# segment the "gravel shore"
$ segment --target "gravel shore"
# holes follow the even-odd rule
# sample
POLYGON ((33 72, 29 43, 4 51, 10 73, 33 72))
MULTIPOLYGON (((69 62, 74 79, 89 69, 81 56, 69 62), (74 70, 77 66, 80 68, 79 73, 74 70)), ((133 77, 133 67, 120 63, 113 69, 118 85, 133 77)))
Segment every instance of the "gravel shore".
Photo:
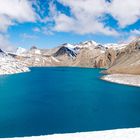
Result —
POLYGON ((111 82, 122 84, 134 86, 136 86, 140 87, 140 75, 136 75, 124 74, 109 74, 111 75, 106 75, 101 78, 101 79, 111 82))

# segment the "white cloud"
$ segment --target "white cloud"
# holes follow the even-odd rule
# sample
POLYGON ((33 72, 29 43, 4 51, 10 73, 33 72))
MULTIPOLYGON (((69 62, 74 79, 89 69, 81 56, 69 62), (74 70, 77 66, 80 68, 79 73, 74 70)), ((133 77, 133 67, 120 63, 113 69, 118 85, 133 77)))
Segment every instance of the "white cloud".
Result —
POLYGON ((137 37, 134 35, 133 34, 129 35, 126 39, 125 38, 123 42, 126 43, 130 43, 135 40, 136 40, 137 37))
POLYGON ((36 32, 40 32, 42 30, 38 27, 36 27, 32 29, 34 30, 32 31, 36 32))
POLYGON ((110 4, 109 5, 108 12, 118 21, 119 25, 120 26, 124 28, 125 27, 128 25, 130 25, 134 23, 140 19, 140 0, 112 0, 110 4))
POLYGON ((24 39, 37 39, 38 37, 37 36, 25 33, 21 34, 21 37, 24 39))
POLYGON ((12 19, 14 19, 20 22, 25 22, 29 21, 30 22, 34 22, 35 20, 35 13, 32 7, 32 3, 31 3, 27 0, 11 0, 13 1, 9 0, 0 0, 0 14, 5 15, 12 19))
POLYGON ((64 0, 58 0, 59 2, 65 6, 67 6, 69 7, 71 12, 71 16, 69 16, 65 14, 60 12, 61 11, 57 11, 53 3, 51 6, 51 12, 53 9, 53 14, 51 15, 54 15, 53 18, 55 22, 55 25, 53 30, 57 31, 70 32, 74 32, 80 34, 94 34, 99 33, 107 35, 118 35, 117 31, 116 31, 110 27, 106 27, 103 21, 105 14, 106 14, 107 4, 104 0, 64 0))
MULTIPOLYGON (((0 48, 2 48, 4 50, 11 50, 13 47, 10 42, 8 37, 9 36, 5 34, 7 31, 9 26, 11 26, 18 23, 29 22, 35 22, 37 17, 35 11, 33 10, 32 3, 28 0, 0 0, 0 48)), ((24 34, 24 37, 27 37, 27 35, 25 36, 24 34)))
POLYGON ((52 28, 52 26, 50 25, 46 26, 38 27, 33 28, 34 33, 35 32, 42 33, 46 35, 53 35, 52 28))
POLYGON ((99 22, 95 19, 90 19, 90 18, 85 21, 86 20, 81 20, 73 18, 70 17, 65 15, 66 14, 60 14, 56 17, 55 18, 55 24, 56 22, 55 26, 53 30, 57 31, 70 32, 74 32, 78 34, 92 34, 101 33, 107 35, 116 35, 118 34, 115 30, 108 27, 106 27, 102 24, 104 23, 99 22))
POLYGON ((10 18, 6 16, 2 15, 0 15, 0 32, 6 32, 9 26, 13 25, 13 24, 10 18))
POLYGON ((131 30, 130 33, 134 35, 140 36, 140 29, 133 29, 135 30, 131 30))
POLYGON ((108 13, 110 15, 118 22, 118 29, 121 29, 133 24, 139 20, 140 18, 140 7, 139 0, 123 0, 125 1, 119 0, 113 0, 109 2, 105 0, 56 0, 60 3, 66 7, 70 8, 70 15, 68 15, 60 10, 59 12, 51 0, 50 7, 50 14, 53 18, 55 25, 53 29, 55 31, 69 32, 73 32, 79 34, 95 34, 99 33, 107 35, 113 35, 115 36, 119 34, 116 30, 116 29, 110 26, 106 26, 106 23, 104 23, 104 19, 108 13))
POLYGON ((106 11, 107 6, 105 0, 58 0, 59 2, 66 6, 69 6, 70 7, 72 12, 76 14, 75 15, 79 16, 81 14, 78 12, 81 12, 85 14, 90 14, 90 18, 92 16, 98 16, 102 14, 106 11))
POLYGON ((8 27, 16 23, 17 22, 21 23, 24 22, 35 22, 36 18, 36 14, 33 9, 32 7, 32 3, 27 0, 0 0, 0 32, 4 32, 7 31, 8 27))
POLYGON ((128 32, 123 33, 122 37, 120 38, 122 38, 124 43, 129 43, 135 40, 140 37, 140 29, 133 29, 135 30, 131 30, 128 32))
POLYGON ((9 41, 8 36, 3 34, 0 34, 0 49, 4 50, 5 51, 6 50, 11 51, 14 47, 9 41))

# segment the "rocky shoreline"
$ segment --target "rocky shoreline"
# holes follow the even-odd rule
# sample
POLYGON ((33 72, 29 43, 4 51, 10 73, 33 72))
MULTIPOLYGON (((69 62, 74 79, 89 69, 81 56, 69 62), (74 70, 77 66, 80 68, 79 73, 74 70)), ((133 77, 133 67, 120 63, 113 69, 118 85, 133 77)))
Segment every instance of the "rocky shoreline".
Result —
POLYGON ((58 134, 42 136, 23 137, 19 138, 1 138, 0 140, 140 140, 140 128, 130 128, 128 129, 122 129, 110 130, 102 131, 86 132, 75 133, 63 134, 58 134))
POLYGON ((16 73, 28 72, 31 70, 29 68, 19 63, 20 62, 11 61, 7 62, 9 61, 4 62, 6 61, 1 61, 0 66, 0 75, 17 74, 16 73))
POLYGON ((106 75, 101 78, 103 80, 115 83, 127 85, 131 86, 135 86, 140 87, 140 75, 136 75, 124 74, 108 74, 110 75, 106 75))

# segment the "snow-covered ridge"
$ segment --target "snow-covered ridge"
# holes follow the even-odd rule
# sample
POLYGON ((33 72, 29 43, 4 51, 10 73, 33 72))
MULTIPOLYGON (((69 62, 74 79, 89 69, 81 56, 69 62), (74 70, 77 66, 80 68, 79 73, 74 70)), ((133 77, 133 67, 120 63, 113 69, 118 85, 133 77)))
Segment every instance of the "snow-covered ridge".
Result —
POLYGON ((11 74, 17 73, 26 72, 30 71, 29 68, 28 68, 20 63, 20 62, 17 61, 12 57, 1 50, 0 53, 0 75, 11 74))
POLYGON ((12 61, 4 61, 0 62, 0 75, 15 74, 16 73, 29 72, 30 71, 29 68, 28 68, 24 66, 18 62, 12 61))
MULTIPOLYGON (((127 44, 118 44, 112 43, 104 44, 98 43, 92 40, 90 41, 85 41, 80 43, 74 44, 66 43, 59 46, 59 48, 64 47, 66 47, 67 48, 75 53, 78 53, 75 51, 77 51, 81 49, 87 49, 91 50, 96 49, 100 49, 101 51, 105 51, 107 49, 112 48, 116 50, 121 49, 125 47, 126 47, 127 44)), ((23 55, 23 56, 28 54, 29 55, 41 55, 42 51, 41 53, 41 49, 34 47, 33 47, 29 50, 28 50, 24 48, 19 47, 14 54, 19 55, 23 55)))
POLYGON ((126 44, 119 44, 113 43, 110 43, 102 45, 107 48, 111 48, 116 50, 117 48, 119 50, 124 48, 128 45, 126 44))
POLYGON ((94 41, 86 41, 75 45, 75 48, 79 48, 80 49, 84 48, 91 49, 95 49, 93 48, 99 44, 94 41))
POLYGON ((70 49, 74 49, 75 47, 76 46, 68 43, 67 43, 65 44, 64 45, 64 46, 70 49))
POLYGON ((114 43, 110 43, 104 44, 98 43, 94 41, 90 40, 92 41, 87 41, 76 44, 68 44, 70 43, 63 44, 64 46, 70 49, 76 50, 77 49, 88 49, 92 50, 96 48, 97 50, 97 48, 102 50, 102 51, 106 49, 110 49, 111 48, 115 50, 119 50, 125 48, 127 44, 121 43, 123 44, 119 43, 120 44, 114 43))

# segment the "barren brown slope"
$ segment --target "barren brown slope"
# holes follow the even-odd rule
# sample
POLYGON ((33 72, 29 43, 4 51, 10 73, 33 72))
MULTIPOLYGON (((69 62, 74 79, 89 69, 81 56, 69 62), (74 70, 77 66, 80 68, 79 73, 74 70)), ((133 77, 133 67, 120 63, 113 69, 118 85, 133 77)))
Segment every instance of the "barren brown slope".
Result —
POLYGON ((83 48, 85 49, 81 49, 73 63, 74 66, 89 67, 95 67, 95 60, 97 56, 101 55, 101 51, 99 50, 94 50, 96 49, 91 50, 87 48, 83 48))
POLYGON ((117 54, 116 50, 112 49, 108 49, 105 51, 106 52, 98 56, 95 60, 95 67, 100 68, 107 68, 111 66, 114 62, 116 60, 117 54))
POLYGON ((112 74, 116 73, 127 74, 140 74, 140 40, 138 39, 134 41, 127 46, 124 50, 120 51, 117 57, 117 58, 113 64, 106 72, 107 73, 112 74))

